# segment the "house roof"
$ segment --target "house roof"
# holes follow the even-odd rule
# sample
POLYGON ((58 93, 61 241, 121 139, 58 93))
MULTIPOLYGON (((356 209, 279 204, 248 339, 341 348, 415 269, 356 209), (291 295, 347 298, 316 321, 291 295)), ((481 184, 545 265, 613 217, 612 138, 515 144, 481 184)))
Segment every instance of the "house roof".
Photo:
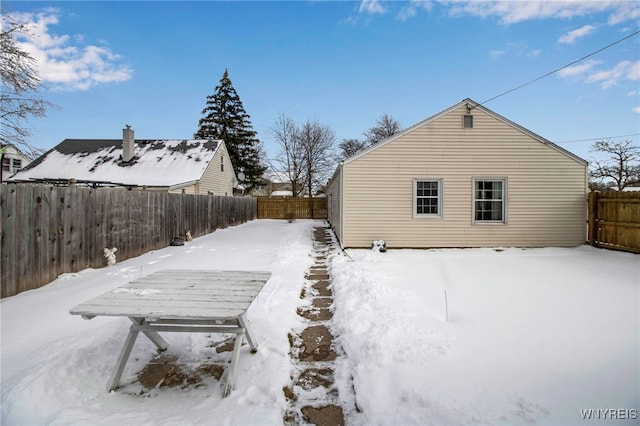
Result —
POLYGON ((270 170, 268 170, 264 172, 263 177, 265 179, 272 183, 289 183, 292 181, 291 180, 286 172, 270 170))
POLYGON ((135 140, 135 150, 133 159, 128 162, 122 162, 122 139, 66 139, 10 178, 11 181, 21 182, 28 181, 67 181, 73 178, 79 183, 109 184, 127 186, 141 186, 174 188, 183 186, 200 180, 211 160, 223 142, 218 140, 135 140))
POLYGON ((466 98, 460 102, 432 116, 427 118, 408 128, 378 143, 355 154, 344 161, 343 164, 347 164, 388 143, 411 132, 417 128, 425 125, 465 105, 469 105, 472 110, 477 109, 482 111, 502 122, 522 132, 544 144, 581 163, 587 166, 588 162, 580 157, 525 128, 470 99, 466 98))

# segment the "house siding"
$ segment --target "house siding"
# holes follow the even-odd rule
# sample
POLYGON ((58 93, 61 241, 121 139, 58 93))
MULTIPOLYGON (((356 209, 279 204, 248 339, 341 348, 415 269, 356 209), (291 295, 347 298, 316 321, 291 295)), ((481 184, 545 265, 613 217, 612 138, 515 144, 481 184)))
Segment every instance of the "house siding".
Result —
MULTIPOLYGON (((342 171, 342 201, 341 244, 346 247, 369 247, 373 240, 384 239, 390 248, 512 246, 577 246, 585 241, 587 183, 586 163, 544 143, 522 130, 507 123, 479 108, 473 110, 474 128, 462 129, 462 116, 468 112, 464 106, 456 108, 387 142, 344 164, 342 171), (473 222, 473 178, 504 178, 507 182, 506 224, 481 224, 473 222), (442 178, 442 218, 413 218, 413 178, 442 178)), ((336 219, 329 218, 335 228, 336 219)))
POLYGON ((327 206, 328 210, 327 214, 327 218, 331 225, 339 241, 342 241, 342 228, 341 224, 342 206, 341 188, 342 180, 342 166, 339 166, 327 186, 327 206))
MULTIPOLYGON (((184 188, 184 192, 188 194, 202 195, 206 195, 210 192, 217 196, 233 195, 233 189, 236 176, 231 163, 226 149, 226 145, 222 143, 216 151, 199 182, 184 188), (224 171, 220 170, 221 156, 224 161, 224 171)), ((182 192, 182 188, 170 191, 173 192, 182 192)))

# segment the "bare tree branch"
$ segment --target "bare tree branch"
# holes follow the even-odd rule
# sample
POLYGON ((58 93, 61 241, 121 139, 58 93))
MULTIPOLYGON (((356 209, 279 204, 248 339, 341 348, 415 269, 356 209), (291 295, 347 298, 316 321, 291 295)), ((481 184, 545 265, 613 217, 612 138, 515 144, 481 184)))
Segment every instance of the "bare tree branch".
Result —
POLYGON ((31 117, 45 117, 47 108, 57 108, 51 103, 35 96, 36 92, 41 86, 41 81, 36 69, 36 61, 31 55, 20 48, 16 41, 18 35, 30 36, 27 25, 16 21, 6 14, 1 15, 2 23, 2 28, 0 32, 0 75, 2 79, 2 87, 0 95, 0 146, 12 145, 31 158, 37 157, 43 150, 35 147, 28 139, 30 133, 24 122, 31 117))
POLYGON ((371 146, 380 142, 385 139, 397 133, 401 130, 399 122, 387 114, 383 114, 377 121, 375 126, 364 132, 364 135, 371 146))
POLYGON ((298 136, 304 152, 304 166, 306 188, 309 196, 313 196, 317 189, 326 183, 333 166, 332 152, 335 139, 335 135, 332 129, 327 126, 322 125, 315 121, 308 121, 299 129, 298 136))
POLYGON ((298 130, 296 124, 291 118, 281 114, 276 121, 270 128, 270 132, 279 145, 281 149, 276 158, 275 161, 280 172, 285 173, 291 185, 293 196, 298 196, 301 192, 304 173, 304 151, 297 136, 298 130))
POLYGON ((609 156, 604 160, 593 160, 591 166, 590 174, 591 178, 603 182, 612 181, 618 191, 622 191, 627 185, 640 182, 640 147, 633 144, 631 140, 616 142, 612 140, 603 140, 595 143, 592 147, 591 151, 607 154, 609 156))

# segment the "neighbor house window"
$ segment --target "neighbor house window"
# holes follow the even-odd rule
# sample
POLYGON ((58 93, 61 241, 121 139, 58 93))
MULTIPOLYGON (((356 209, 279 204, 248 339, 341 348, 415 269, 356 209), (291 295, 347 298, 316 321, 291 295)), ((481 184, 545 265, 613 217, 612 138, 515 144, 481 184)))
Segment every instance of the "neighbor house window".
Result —
POLYGON ((224 172, 224 156, 221 156, 221 160, 220 167, 221 172, 224 172))
POLYGON ((469 114, 463 116, 463 128, 473 128, 473 116, 469 114))
POLYGON ((414 217, 442 217, 442 179, 414 179, 414 217))
POLYGON ((5 171, 10 171, 11 169, 11 159, 7 157, 3 157, 2 160, 2 170, 5 171))
POLYGON ((22 160, 20 159, 12 159, 12 163, 13 169, 14 172, 21 169, 22 167, 22 160))
POLYGON ((473 180, 474 188, 474 199, 473 203, 474 217, 475 222, 498 223, 506 223, 505 213, 506 211, 506 179, 477 178, 473 180))

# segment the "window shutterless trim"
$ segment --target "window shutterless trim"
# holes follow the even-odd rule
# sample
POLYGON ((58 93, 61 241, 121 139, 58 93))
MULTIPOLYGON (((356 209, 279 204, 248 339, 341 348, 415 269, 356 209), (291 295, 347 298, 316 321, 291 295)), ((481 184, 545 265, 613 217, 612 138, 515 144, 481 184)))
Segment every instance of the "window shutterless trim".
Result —
POLYGON ((412 205, 413 211, 412 217, 415 219, 435 219, 442 218, 443 214, 443 178, 413 178, 413 189, 412 193, 413 199, 412 205), (437 199, 437 206, 436 204, 437 213, 418 213, 418 198, 425 199, 437 199), (418 182, 423 182, 436 183, 437 196, 422 196, 418 197, 418 182))
POLYGON ((508 207, 508 177, 483 177, 473 177, 471 191, 472 189, 472 224, 487 225, 504 225, 508 224, 508 219, 507 215, 508 207), (481 201, 490 202, 495 202, 499 201, 502 203, 502 207, 501 211, 502 217, 500 220, 488 220, 476 219, 476 203, 481 201), (502 182, 502 199, 476 199, 477 189, 476 182, 502 182))

